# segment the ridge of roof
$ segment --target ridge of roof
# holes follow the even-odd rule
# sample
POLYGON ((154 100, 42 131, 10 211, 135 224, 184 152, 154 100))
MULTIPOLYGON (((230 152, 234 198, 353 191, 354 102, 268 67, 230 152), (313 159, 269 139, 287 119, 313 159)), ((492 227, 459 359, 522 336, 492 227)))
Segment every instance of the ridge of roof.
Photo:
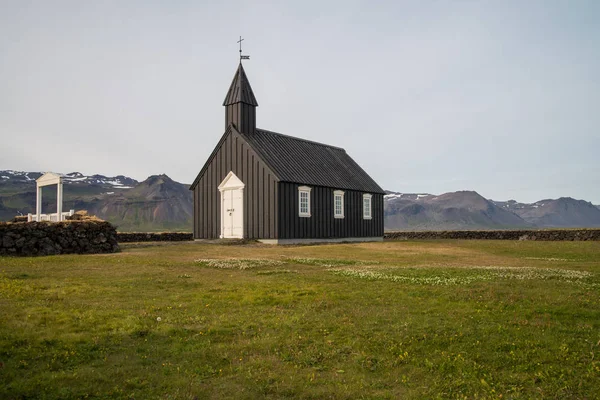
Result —
POLYGON ((281 136, 292 139, 308 143, 322 146, 327 147, 334 149, 340 150, 345 152, 345 149, 340 147, 327 144, 310 140, 293 136, 280 133, 260 128, 256 128, 257 131, 261 131, 264 132, 281 136))
POLYGON ((240 62, 222 106, 226 106, 238 103, 244 103, 253 106, 258 106, 258 104, 243 67, 242 63, 240 62))

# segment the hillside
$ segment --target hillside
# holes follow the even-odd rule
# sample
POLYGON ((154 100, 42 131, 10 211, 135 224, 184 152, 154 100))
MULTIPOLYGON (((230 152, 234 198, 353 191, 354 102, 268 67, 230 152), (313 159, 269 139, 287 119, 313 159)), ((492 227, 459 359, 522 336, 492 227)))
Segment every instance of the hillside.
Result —
POLYGON ((568 197, 562 197, 558 199, 545 199, 531 204, 521 203, 511 200, 504 202, 496 201, 495 204, 518 215, 528 222, 540 228, 553 227, 600 227, 600 209, 589 202, 578 200, 568 197))
POLYGON ((450 230, 473 229, 501 229, 532 228, 530 224, 517 215, 500 207, 473 191, 459 191, 440 195, 388 193, 384 198, 385 230, 450 230))
POLYGON ((140 183, 130 190, 106 197, 89 208, 90 212, 104 219, 115 223, 121 231, 129 230, 142 231, 173 230, 191 231, 192 227, 193 199, 192 192, 188 190, 188 186, 174 181, 164 174, 152 176, 140 183))
POLYGON ((600 209, 588 202, 567 197, 542 200, 531 204, 518 202, 514 200, 504 201, 489 200, 472 191, 461 191, 443 194, 438 196, 430 194, 409 194, 390 192, 384 197, 385 225, 386 230, 438 230, 540 228, 565 228, 600 227, 600 209))

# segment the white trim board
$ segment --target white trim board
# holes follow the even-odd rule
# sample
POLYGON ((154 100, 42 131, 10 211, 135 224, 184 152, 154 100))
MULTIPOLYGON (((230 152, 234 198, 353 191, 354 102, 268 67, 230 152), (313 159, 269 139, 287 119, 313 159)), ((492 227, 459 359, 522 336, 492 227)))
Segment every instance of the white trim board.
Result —
POLYGON ((246 186, 245 185, 233 172, 231 170, 218 187, 218 190, 222 192, 224 190, 242 189, 246 186))
POLYGON ((62 176, 58 174, 50 172, 46 172, 36 180, 37 186, 40 187, 51 185, 60 184, 62 180, 62 176))

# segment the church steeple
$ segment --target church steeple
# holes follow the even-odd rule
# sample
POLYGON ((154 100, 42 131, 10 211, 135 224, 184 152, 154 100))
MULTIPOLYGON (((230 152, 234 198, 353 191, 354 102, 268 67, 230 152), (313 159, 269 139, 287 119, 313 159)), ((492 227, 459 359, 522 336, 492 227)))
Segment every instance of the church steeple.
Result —
POLYGON ((239 66, 231 84, 229 90, 223 103, 225 107, 225 129, 232 123, 241 132, 247 134, 253 134, 256 128, 256 108, 258 104, 251 87, 240 60, 239 66))

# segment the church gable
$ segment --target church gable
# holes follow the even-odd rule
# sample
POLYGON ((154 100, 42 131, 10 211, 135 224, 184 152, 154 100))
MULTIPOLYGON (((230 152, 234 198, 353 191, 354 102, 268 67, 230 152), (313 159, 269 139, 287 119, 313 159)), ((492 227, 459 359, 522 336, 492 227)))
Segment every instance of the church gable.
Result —
POLYGON ((275 238, 277 234, 277 186, 279 179, 245 139, 234 127, 230 126, 223 135, 191 187, 194 192, 194 237, 199 238, 220 238, 222 226, 221 221, 221 193, 218 188, 228 176, 235 177, 239 186, 244 185, 243 204, 243 237, 250 238, 275 238))
MULTIPOLYGON (((279 180, 279 178, 270 167, 255 150, 251 144, 237 130, 234 126, 230 125, 226 130, 202 168, 194 181, 190 186, 190 190, 194 190, 211 164, 216 163, 214 167, 219 169, 228 168, 235 170, 235 174, 238 175, 238 166, 241 167, 246 158, 246 165, 250 159, 256 160, 263 168, 267 168, 269 174, 279 180)), ((244 177, 244 173, 242 170, 239 176, 244 177)))

